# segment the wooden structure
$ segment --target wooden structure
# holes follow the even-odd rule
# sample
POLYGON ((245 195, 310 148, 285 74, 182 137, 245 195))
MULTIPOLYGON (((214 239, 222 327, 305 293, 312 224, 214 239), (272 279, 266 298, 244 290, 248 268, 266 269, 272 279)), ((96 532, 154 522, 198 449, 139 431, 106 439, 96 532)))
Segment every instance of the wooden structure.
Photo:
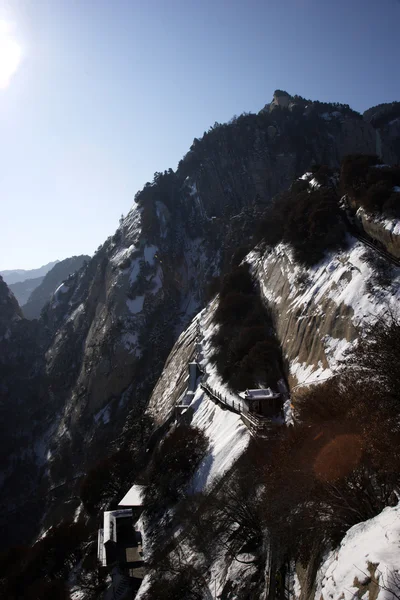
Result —
POLYGON ((270 418, 274 418, 281 417, 283 413, 283 399, 280 393, 272 391, 270 387, 263 389, 247 389, 244 394, 244 401, 248 408, 248 412, 254 415, 270 418))

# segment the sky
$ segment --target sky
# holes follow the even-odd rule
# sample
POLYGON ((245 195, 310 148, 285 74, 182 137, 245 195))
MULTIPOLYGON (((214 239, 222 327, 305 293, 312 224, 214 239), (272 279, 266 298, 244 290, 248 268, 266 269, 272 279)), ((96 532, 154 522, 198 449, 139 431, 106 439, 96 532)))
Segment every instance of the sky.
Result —
POLYGON ((360 112, 379 103, 400 100, 400 79, 397 74, 400 56, 400 0, 382 0, 378 3, 367 0, 183 0, 0 0, 0 269, 28 269, 77 254, 92 254, 118 226, 119 217, 130 210, 135 193, 158 171, 176 167, 195 137, 200 137, 215 121, 224 122, 243 112, 258 112, 271 98, 276 88, 316 100, 345 102, 360 112))

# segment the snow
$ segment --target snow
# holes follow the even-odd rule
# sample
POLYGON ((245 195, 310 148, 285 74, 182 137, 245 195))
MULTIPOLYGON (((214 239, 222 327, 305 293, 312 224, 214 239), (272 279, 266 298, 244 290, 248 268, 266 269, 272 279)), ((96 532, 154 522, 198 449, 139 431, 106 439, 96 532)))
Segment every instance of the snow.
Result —
POLYGON ((143 306, 145 297, 143 294, 142 296, 138 296, 132 300, 131 299, 127 299, 126 303, 129 309, 132 314, 136 314, 140 313, 143 309, 143 306))
MULTIPOLYGON (((383 228, 390 232, 393 235, 400 235, 400 220, 395 218, 392 219, 382 216, 366 212, 363 208, 359 208, 356 213, 358 218, 361 219, 378 224, 383 228)), ((396 192, 400 192, 400 186, 395 186, 392 190, 396 192)))
POLYGON ((144 249, 144 254, 145 260, 148 264, 153 265, 154 263, 154 258, 158 250, 158 246, 149 245, 151 246, 145 246, 144 249))
POLYGON ((197 195, 198 193, 197 186, 195 182, 187 184, 189 185, 190 192, 189 190, 189 192, 191 196, 197 195))
MULTIPOLYGON (((373 324, 384 311, 384 306, 377 300, 376 296, 370 296, 366 290, 366 284, 373 274, 372 268, 364 258, 365 250, 364 243, 356 241, 349 250, 330 254, 317 265, 308 270, 310 278, 310 284, 305 292, 298 294, 299 289, 294 287, 293 293, 298 293, 292 304, 293 308, 302 306, 307 307, 311 302, 318 303, 325 297, 332 299, 338 306, 344 304, 352 308, 354 312, 352 319, 355 326, 366 323, 373 324)), ((386 301, 390 304, 396 304, 400 298, 400 291, 397 284, 393 284, 392 290, 388 292, 386 301)))
MULTIPOLYGON (((222 408, 217 404, 199 386, 190 405, 194 412, 192 424, 202 429, 208 438, 210 446, 208 453, 198 469, 193 481, 194 491, 202 491, 209 487, 218 479, 231 468, 248 445, 251 435, 238 414, 222 408)), ((237 403, 238 396, 232 393, 223 383, 217 375, 214 365, 210 365, 209 358, 212 351, 211 340, 215 327, 212 320, 213 312, 212 308, 208 313, 202 312, 200 319, 200 354, 204 357, 201 363, 202 367, 207 374, 206 381, 213 390, 217 389, 223 395, 234 398, 237 403)))
POLYGON ((168 210, 162 202, 158 201, 156 201, 156 213, 159 221, 160 229, 160 234, 162 238, 166 237, 168 232, 167 221, 168 210))
POLYGON ((293 586, 294 596, 296 599, 300 598, 301 594, 301 585, 298 576, 296 572, 295 571, 293 577, 294 581, 293 586))
POLYGON ((129 279, 129 283, 132 285, 136 280, 140 272, 140 263, 139 259, 136 259, 131 266, 130 276, 129 279))
POLYGON ((315 178, 312 178, 309 182, 310 187, 312 187, 314 189, 319 189, 321 186, 315 178))
MULTIPOLYGON (((312 364, 301 363, 297 361, 292 361, 290 364, 290 374, 300 383, 297 385, 308 385, 320 382, 333 376, 333 371, 329 368, 324 368, 320 362, 317 368, 312 364)), ((296 386, 291 389, 294 389, 298 386, 296 386)))
POLYGON ((126 332, 121 336, 121 341, 123 345, 128 352, 132 354, 134 353, 138 356, 141 354, 138 345, 138 336, 137 332, 126 332))
MULTIPOLYGON (((337 312, 339 318, 340 312, 358 328, 373 325, 378 318, 396 310, 400 299, 400 270, 394 268, 394 276, 391 284, 380 295, 378 285, 374 281, 375 272, 370 262, 365 257, 366 246, 360 241, 349 237, 349 249, 328 253, 325 258, 313 267, 305 269, 294 260, 292 249, 288 245, 280 244, 263 254, 256 250, 249 253, 246 259, 259 279, 262 295, 271 306, 275 305, 277 314, 283 311, 288 315, 295 314, 298 321, 305 318, 310 324, 313 317, 323 318, 323 309, 332 301, 341 310, 337 312), (370 294, 367 283, 373 281, 376 292, 370 294), (289 290, 283 294, 282 277, 289 285, 289 290), (279 271, 282 276, 277 277, 279 271)), ((350 343, 345 339, 338 339, 326 336, 321 340, 324 345, 326 362, 317 364, 305 363, 295 357, 290 358, 290 374, 295 376, 298 383, 309 384, 325 380, 336 373, 350 343)))
POLYGON ((118 266, 125 260, 133 253, 135 249, 135 245, 133 244, 127 248, 123 248, 116 252, 116 254, 112 257, 111 257, 110 261, 113 265, 118 266))
MULTIPOLYGON (((365 582, 370 575, 369 568, 373 565, 377 565, 375 575, 378 579, 378 584, 371 584, 370 589, 374 594, 380 585, 377 600, 390 600, 399 593, 400 541, 400 505, 393 507, 388 507, 375 517, 352 527, 342 541, 339 548, 330 553, 324 562, 317 576, 317 591, 314 598, 325 600, 351 600, 361 597, 359 587, 355 584, 365 582), (397 586, 393 582, 393 575, 397 576, 397 586), (387 586, 388 590, 382 589, 387 586)), ((370 594, 367 589, 362 598, 369 600, 370 594)))
POLYGON ((193 481, 194 492, 202 491, 208 488, 231 468, 248 445, 250 438, 249 432, 238 414, 223 409, 215 403, 199 387, 191 405, 195 410, 192 425, 203 430, 207 437, 210 445, 208 454, 202 462, 197 471, 193 481))
POLYGON ((325 351, 326 356, 328 360, 329 366, 332 372, 335 372, 339 367, 339 363, 344 360, 346 354, 355 344, 355 342, 350 342, 345 339, 336 338, 326 335, 323 340, 325 351))
POLYGON ((143 506, 143 495, 145 487, 140 485, 134 484, 127 493, 118 504, 118 506, 143 506))
POLYGON ((64 294, 68 292, 70 288, 64 283, 62 283, 57 288, 54 293, 54 295, 58 295, 56 294, 60 293, 64 294))
POLYGON ((109 403, 102 409, 95 414, 94 417, 96 424, 100 423, 105 424, 109 423, 110 419, 111 407, 110 403, 109 403))

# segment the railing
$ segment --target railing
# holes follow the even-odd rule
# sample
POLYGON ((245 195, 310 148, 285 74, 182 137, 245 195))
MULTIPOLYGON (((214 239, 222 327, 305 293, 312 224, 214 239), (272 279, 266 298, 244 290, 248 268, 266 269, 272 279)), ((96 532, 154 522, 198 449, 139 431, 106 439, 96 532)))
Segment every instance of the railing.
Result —
POLYGON ((398 267, 400 267, 400 260, 391 254, 385 249, 381 247, 376 245, 372 240, 361 234, 357 232, 353 231, 353 235, 360 241, 371 248, 376 252, 386 259, 391 262, 398 267))
POLYGON ((269 432, 274 425, 273 421, 270 418, 250 412, 247 406, 238 395, 236 400, 230 398, 213 389, 207 383, 202 383, 201 386, 210 396, 223 405, 227 406, 231 410, 241 415, 242 420, 249 430, 252 435, 257 436, 261 436, 269 432))
POLYGON ((262 416, 251 412, 246 413, 241 415, 243 421, 253 435, 257 435, 259 436, 267 433, 271 429, 272 425, 271 419, 262 416))
POLYGON ((216 390, 213 390, 209 385, 205 383, 200 383, 201 387, 210 395, 215 399, 228 407, 238 414, 247 413, 248 409, 246 405, 245 406, 240 397, 238 395, 236 400, 232 399, 227 396, 222 394, 216 390))

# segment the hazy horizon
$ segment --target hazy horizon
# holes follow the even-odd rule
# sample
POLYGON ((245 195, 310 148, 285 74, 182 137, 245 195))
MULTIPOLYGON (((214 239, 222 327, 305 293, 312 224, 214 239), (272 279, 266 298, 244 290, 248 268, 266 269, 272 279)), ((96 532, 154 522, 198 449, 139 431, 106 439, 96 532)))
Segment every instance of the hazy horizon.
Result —
POLYGON ((347 103, 360 112, 374 105, 400 99, 400 83, 396 77, 399 54, 397 25, 400 14, 400 3, 392 0, 367 5, 359 0, 322 5, 316 0, 288 0, 284 4, 258 0, 204 1, 121 0, 81 3, 74 0, 21 0, 13 5, 7 0, 0 0, 0 118, 2 137, 1 224, 0 270, 30 269, 74 255, 91 254, 117 229, 119 217, 130 210, 135 193, 158 171, 176 167, 195 137, 200 137, 215 121, 224 122, 243 112, 258 112, 271 98, 276 88, 316 100, 347 103))

